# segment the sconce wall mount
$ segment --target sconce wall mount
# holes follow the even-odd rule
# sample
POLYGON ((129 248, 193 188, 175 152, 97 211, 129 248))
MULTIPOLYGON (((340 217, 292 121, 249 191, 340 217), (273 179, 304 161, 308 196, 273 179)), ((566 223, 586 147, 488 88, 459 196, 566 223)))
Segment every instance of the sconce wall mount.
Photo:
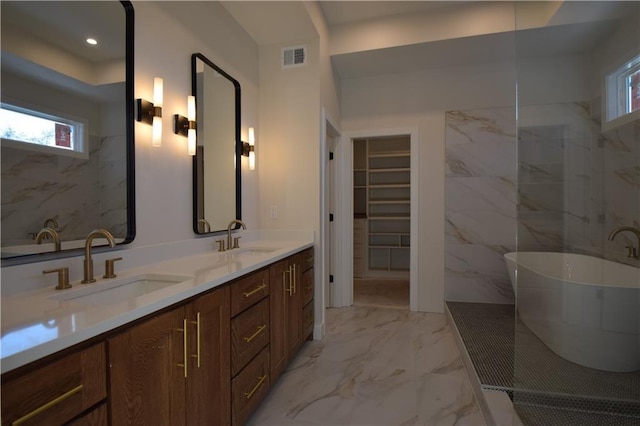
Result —
POLYGON ((156 106, 151 102, 147 101, 143 99, 137 99, 137 121, 142 122, 149 125, 153 125, 153 117, 162 117, 162 106, 156 106))

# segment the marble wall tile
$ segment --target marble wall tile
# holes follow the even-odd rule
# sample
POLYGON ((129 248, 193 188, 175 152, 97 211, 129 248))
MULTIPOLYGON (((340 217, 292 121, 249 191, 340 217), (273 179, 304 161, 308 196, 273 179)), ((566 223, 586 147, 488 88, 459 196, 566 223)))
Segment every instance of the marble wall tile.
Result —
POLYGON ((514 250, 517 225, 517 172, 515 111, 512 107, 491 109, 468 111, 452 111, 446 113, 446 134, 445 138, 447 169, 445 181, 446 198, 445 207, 445 300, 454 300, 496 303, 512 303, 513 299, 502 254, 514 250))
POLYGON ((510 295, 506 269, 498 271, 500 263, 486 262, 479 251, 460 249, 464 247, 483 246, 499 255, 507 251, 518 250, 534 250, 589 252, 620 262, 627 237, 613 243, 606 241, 607 233, 616 226, 637 226, 640 219, 640 123, 633 123, 606 134, 602 134, 599 119, 591 116, 590 102, 524 106, 519 109, 517 127, 512 109, 504 108, 468 111, 454 111, 446 113, 446 146, 447 170, 446 177, 445 240, 447 255, 445 260, 446 300, 507 303, 514 297, 510 295))
POLYGON ((97 224, 121 236, 126 235, 126 181, 112 177, 114 169, 121 176, 125 175, 126 168, 124 148, 121 137, 100 138, 91 134, 89 138, 89 159, 81 159, 65 156, 44 154, 32 151, 7 147, 2 148, 2 245, 33 244, 33 239, 29 234, 39 232, 47 218, 55 218, 59 226, 59 232, 63 241, 83 239, 97 224))

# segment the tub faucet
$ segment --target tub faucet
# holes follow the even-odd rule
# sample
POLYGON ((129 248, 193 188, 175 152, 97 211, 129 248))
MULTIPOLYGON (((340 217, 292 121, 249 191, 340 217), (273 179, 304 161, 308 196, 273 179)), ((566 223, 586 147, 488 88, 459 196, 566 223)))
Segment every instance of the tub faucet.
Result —
POLYGON ((608 240, 613 241, 617 234, 622 232, 627 231, 634 233, 637 238, 638 242, 638 247, 635 247, 633 245, 625 246, 628 250, 628 258, 640 259, 638 252, 638 248, 640 245, 640 230, 634 227, 618 227, 612 230, 608 237, 608 240))
POLYGON ((92 283, 96 281, 93 275, 93 261, 91 255, 91 245, 94 238, 98 236, 102 236, 106 238, 108 242, 110 247, 115 247, 115 241, 111 233, 104 229, 96 229, 91 231, 86 238, 85 245, 85 255, 83 273, 84 271, 84 279, 80 282, 84 284, 88 283, 92 283))
POLYGON ((61 251, 61 245, 60 238, 58 233, 55 229, 48 227, 43 227, 37 234, 35 238, 36 244, 41 244, 43 239, 51 237, 54 243, 55 251, 61 251))
POLYGON ((240 224, 243 229, 246 230, 246 225, 241 220, 237 219, 235 219, 230 222, 228 226, 227 233, 227 250, 231 250, 233 248, 238 248, 237 242, 233 246, 232 244, 231 229, 234 224, 240 224))

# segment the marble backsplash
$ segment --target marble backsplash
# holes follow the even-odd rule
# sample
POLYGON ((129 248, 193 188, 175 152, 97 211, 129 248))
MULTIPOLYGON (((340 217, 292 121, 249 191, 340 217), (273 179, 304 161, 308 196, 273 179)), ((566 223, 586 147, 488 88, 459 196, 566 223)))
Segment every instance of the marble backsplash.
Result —
POLYGON ((513 303, 514 296, 503 258, 504 253, 512 251, 564 251, 590 254, 616 261, 637 265, 637 260, 627 258, 625 246, 635 242, 632 235, 619 235, 613 243, 607 240, 608 233, 617 226, 639 226, 640 198, 640 125, 636 122, 603 135, 598 118, 592 116, 589 102, 570 103, 520 107, 517 128, 514 108, 500 108, 446 112, 446 212, 445 300, 496 303, 513 303))
POLYGON ((90 231, 98 227, 108 229, 116 236, 124 237, 126 233, 126 179, 125 144, 120 136, 106 137, 89 136, 89 159, 81 159, 67 156, 46 154, 10 147, 2 147, 2 245, 33 244, 33 234, 38 232, 48 218, 54 218, 59 225, 58 230, 63 241, 83 240, 90 231))

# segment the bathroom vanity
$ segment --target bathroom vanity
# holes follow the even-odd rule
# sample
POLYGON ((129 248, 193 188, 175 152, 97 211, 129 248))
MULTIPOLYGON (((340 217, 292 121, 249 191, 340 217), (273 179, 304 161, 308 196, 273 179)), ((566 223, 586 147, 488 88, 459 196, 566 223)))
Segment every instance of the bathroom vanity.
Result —
MULTIPOLYGON (((279 248, 263 244, 224 253, 211 253, 182 258, 125 272, 120 278, 124 283, 94 294, 76 282, 72 290, 56 291, 49 289, 11 297, 2 303, 20 310, 20 303, 29 304, 35 309, 3 327, 2 424, 144 425, 244 424, 267 394, 271 386, 313 332, 313 248, 310 242, 278 242, 279 248), (51 328, 55 328, 58 336, 40 344, 28 343, 30 328, 19 325, 39 315, 51 328), (141 282, 148 286, 158 285, 153 290, 128 297, 110 295, 128 286, 141 286, 141 282), (22 338, 23 350, 15 349, 5 336, 13 333, 22 338)), ((105 279, 92 286, 109 286, 105 279)))

